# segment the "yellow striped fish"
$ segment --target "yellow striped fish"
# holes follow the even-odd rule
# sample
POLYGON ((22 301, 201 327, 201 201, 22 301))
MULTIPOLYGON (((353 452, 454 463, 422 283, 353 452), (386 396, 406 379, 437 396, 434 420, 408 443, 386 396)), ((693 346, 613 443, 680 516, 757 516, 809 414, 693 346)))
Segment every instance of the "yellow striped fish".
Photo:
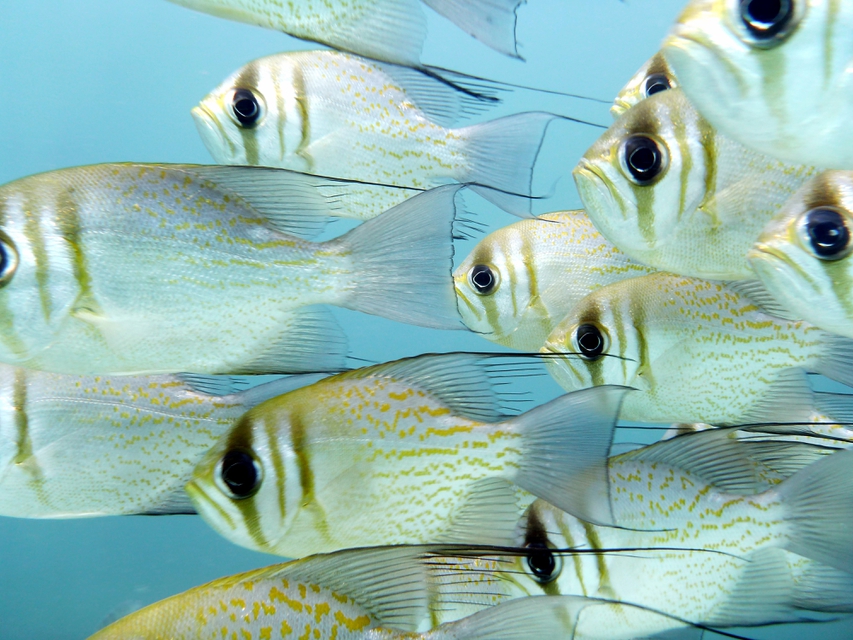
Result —
POLYGON ((608 452, 624 388, 606 387, 564 396, 512 419, 498 412, 493 359, 474 354, 449 354, 408 359, 337 375, 264 403, 246 413, 198 465, 187 490, 199 514, 220 534, 243 547, 290 557, 372 544, 411 544, 450 539, 471 543, 504 543, 501 524, 515 519, 532 498, 508 483, 553 499, 594 519, 609 519, 586 489, 605 472, 602 465, 590 466, 591 452, 608 452))
POLYGON ((511 559, 498 574, 508 596, 557 594, 598 597, 653 608, 672 617, 668 619, 643 610, 614 604, 585 613, 577 630, 578 635, 616 639, 646 637, 691 623, 716 627, 747 626, 810 619, 808 611, 853 612, 853 532, 853 505, 850 500, 853 452, 845 451, 822 457, 775 486, 753 492, 750 465, 739 450, 742 444, 728 443, 714 431, 710 439, 696 433, 610 459, 610 501, 618 527, 602 527, 587 523, 539 499, 530 506, 521 521, 516 545, 527 547, 528 554, 511 559), (581 550, 574 553, 556 553, 557 549, 581 550), (706 441, 697 447, 697 435, 706 441), (715 483, 702 476, 709 472, 715 483))
MULTIPOLYGON (((530 196, 533 168, 548 125, 556 117, 546 113, 525 113, 462 128, 449 128, 450 122, 479 100, 421 71, 380 63, 335 51, 306 51, 279 54, 253 61, 234 73, 202 100, 192 113, 203 142, 217 163, 272 166, 385 185, 426 189, 450 182, 476 183, 509 192, 530 196)), ((417 192, 365 184, 357 192, 359 207, 351 207, 345 214, 364 219, 377 215, 417 192)), ((515 213, 527 213, 530 201, 484 188, 480 193, 515 213)))
POLYGON ((345 335, 326 309, 305 308, 323 302, 435 328, 461 328, 452 283, 452 231, 457 187, 445 187, 424 194, 334 240, 315 244, 289 233, 329 217, 334 207, 321 193, 322 183, 335 190, 336 182, 274 169, 174 165, 109 164, 61 170, 25 178, 0 187, 0 362, 62 373, 268 373, 342 368, 346 354, 345 335), (411 287, 411 273, 418 273, 418 288, 411 287))
POLYGON ((239 390, 248 380, 234 386, 228 378, 215 381, 221 388, 210 388, 209 380, 202 392, 197 381, 190 383, 178 376, 88 377, 47 373, 0 365, 0 515, 30 518, 82 517, 150 513, 190 513, 195 512, 183 489, 196 463, 242 413, 252 406, 317 378, 309 375, 277 380, 248 390, 239 390))
POLYGON ((698 114, 679 88, 648 97, 626 112, 586 153, 574 171, 576 184, 589 217, 604 236, 632 258, 665 271, 707 279, 734 280, 755 278, 746 258, 752 242, 785 201, 818 170, 811 167, 790 165, 753 151, 721 135, 698 114))
POLYGON ((468 329, 498 344, 529 352, 539 350, 552 330, 582 297, 601 286, 629 277, 648 274, 653 270, 631 260, 601 236, 583 211, 563 211, 551 213, 503 227, 483 238, 454 273, 454 278, 461 316, 468 329))
POLYGON ((853 171, 827 171, 810 181, 786 203, 774 220, 767 225, 748 255, 751 265, 771 295, 793 315, 804 319, 828 331, 853 338, 853 262, 850 258, 853 227, 853 171))
POLYGON ((422 5, 426 5, 484 44, 506 55, 518 57, 515 33, 517 8, 524 0, 350 0, 296 0, 285 3, 278 0, 169 0, 174 3, 217 16, 281 31, 301 39, 322 43, 339 50, 349 51, 377 59, 418 67, 420 55, 426 36, 427 24, 422 5))
POLYGON ((553 357, 546 361, 553 376, 567 391, 602 384, 624 384, 637 389, 626 396, 620 418, 648 422, 702 422, 721 425, 743 423, 765 407, 787 402, 794 390, 801 392, 804 382, 792 378, 792 367, 820 373, 847 384, 853 382, 853 344, 850 340, 829 334, 806 322, 785 320, 766 314, 755 302, 723 284, 660 273, 622 281, 597 290, 582 300, 552 332, 542 352, 580 353, 582 357, 553 357))
POLYGON ((657 93, 678 87, 677 79, 662 53, 658 53, 645 63, 624 87, 619 92, 610 111, 615 120, 628 110, 643 100, 657 93))
POLYGON ((849 106, 853 100, 853 83, 850 78, 853 47, 849 34, 853 28, 853 4, 844 0, 790 0, 771 2, 756 0, 729 2, 721 0, 692 0, 686 7, 664 43, 663 52, 679 79, 682 88, 703 115, 724 133, 743 144, 789 163, 817 165, 837 169, 853 169, 853 125, 849 117, 849 106))

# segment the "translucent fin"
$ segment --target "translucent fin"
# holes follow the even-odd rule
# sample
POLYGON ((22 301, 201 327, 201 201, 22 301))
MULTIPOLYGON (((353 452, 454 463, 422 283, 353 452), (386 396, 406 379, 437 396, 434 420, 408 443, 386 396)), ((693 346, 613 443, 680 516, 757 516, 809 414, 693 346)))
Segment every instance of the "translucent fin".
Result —
POLYGON ((799 618, 791 605, 793 598, 793 580, 783 551, 775 548, 765 548, 750 555, 734 588, 725 602, 703 622, 712 627, 746 626, 770 624, 774 622, 791 621, 799 618))
POLYGON ((846 450, 837 452, 807 467, 784 482, 776 490, 784 505, 786 523, 790 528, 785 549, 853 574, 853 470, 853 451, 846 450))
POLYGON ((806 373, 803 369, 793 368, 781 372, 765 393, 761 401, 754 406, 744 417, 743 423, 752 425, 767 424, 782 424, 801 425, 809 421, 813 416, 814 398, 806 373))
POLYGON ((239 368, 233 374, 266 374, 340 371, 346 369, 347 345, 346 336, 329 309, 319 306, 299 308, 291 313, 282 327, 282 332, 278 341, 269 345, 266 351, 251 362, 239 368))
POLYGON ((508 380, 517 375, 529 375, 540 370, 532 367, 537 360, 536 355, 529 358, 496 354, 462 353, 428 354, 364 368, 342 374, 338 377, 361 379, 372 377, 388 378, 403 381, 432 395, 448 406, 455 414, 468 419, 483 422, 498 422, 507 418, 507 410, 512 402, 513 387, 508 380))
POLYGON ((379 624, 413 632, 428 615, 429 594, 428 571, 423 559, 425 547, 405 546, 346 550, 330 554, 321 554, 273 568, 268 574, 261 572, 262 576, 269 579, 278 578, 322 586, 340 594, 345 594, 373 614, 379 624))
POLYGON ((522 217, 530 217, 533 173, 534 167, 541 148, 548 125, 559 116, 541 112, 528 112, 514 115, 456 130, 458 134, 467 139, 465 150, 468 162, 468 170, 456 178, 461 182, 473 183, 471 188, 483 197, 511 214, 522 217))
POLYGON ((715 427, 706 423, 673 423, 670 427, 664 434, 660 440, 668 440, 686 434, 700 432, 715 428, 715 427))
POLYGON ((831 567, 819 562, 811 561, 801 575, 795 581, 793 600, 795 606, 802 609, 828 613, 853 613, 853 574, 831 567))
POLYGON ((749 298, 763 312, 779 318, 794 321, 802 320, 792 312, 781 304, 759 280, 746 280, 726 283, 727 287, 733 290, 742 296, 749 298))
POLYGON ((589 522, 602 525, 612 525, 613 521, 610 505, 608 461, 617 419, 623 398, 629 388, 614 386, 599 386, 570 393, 512 419, 511 424, 522 435, 520 468, 514 480, 519 486, 559 508, 589 522))
POLYGON ((184 478, 178 482, 173 490, 162 498, 159 504, 152 506, 136 515, 156 516, 165 515, 195 515, 197 512, 188 495, 184 489, 184 485, 190 478, 184 478))
POLYGON ((497 51, 519 59, 516 36, 517 8, 527 0, 422 0, 425 4, 444 16, 479 41, 497 51))
POLYGON ((514 543, 516 525, 523 512, 518 505, 516 489, 511 483, 500 478, 486 478, 470 485, 468 498, 454 519, 448 532, 443 536, 442 542, 463 543, 482 545, 510 546, 514 543))
POLYGON ((328 194, 336 192, 346 195, 347 182, 325 177, 306 174, 275 168, 246 166, 230 166, 178 165, 176 169, 210 182, 221 190, 238 195, 267 220, 268 226, 278 231, 304 238, 312 238, 322 232, 331 218, 340 216, 341 203, 340 198, 328 194))
POLYGON ((853 339, 826 333, 824 341, 824 349, 818 366, 814 368, 814 373, 819 373, 848 386, 853 386, 853 339))
POLYGON ((453 226, 456 216, 455 197, 461 185, 448 185, 425 192, 360 225, 342 237, 329 243, 335 245, 351 256, 353 270, 349 296, 343 306, 405 323, 440 329, 464 329, 457 308, 453 277, 453 226))
POLYGON ((831 419, 840 424, 853 426, 853 394, 827 393, 814 393, 814 408, 821 414, 831 419))

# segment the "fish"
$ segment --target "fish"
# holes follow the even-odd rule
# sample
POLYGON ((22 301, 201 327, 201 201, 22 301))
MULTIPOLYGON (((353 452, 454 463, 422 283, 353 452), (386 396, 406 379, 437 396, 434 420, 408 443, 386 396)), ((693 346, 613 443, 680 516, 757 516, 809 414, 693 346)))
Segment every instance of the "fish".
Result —
POLYGON ((474 544, 502 544, 532 494, 547 492, 561 505, 571 505, 593 520, 599 516, 596 496, 586 496, 585 487, 605 469, 590 467, 586 456, 600 448, 609 451, 624 388, 604 387, 562 397, 514 417, 497 410, 503 402, 500 369, 518 373, 525 365, 483 355, 459 353, 416 357, 339 374, 263 403, 247 412, 198 464, 186 489, 198 513, 219 534, 239 546, 292 558, 358 546, 456 541, 474 544))
POLYGON ((518 58, 516 35, 517 10, 524 0, 383 0, 360 0, 356 2, 304 0, 287 3, 270 0, 169 0, 176 4, 216 16, 280 31, 301 39, 325 44, 334 49, 356 53, 370 58, 412 66, 420 66, 420 55, 427 35, 427 21, 421 5, 426 5, 487 46, 508 56, 518 58))
POLYGON ((809 390, 799 369, 822 374, 845 384, 853 383, 853 341, 831 334, 803 321, 788 320, 771 315, 750 298, 725 284, 662 273, 612 283, 586 296, 551 333, 541 352, 556 354, 545 361, 550 373, 566 391, 604 384, 626 385, 635 389, 624 399, 620 419, 644 422, 701 422, 718 425, 764 422, 760 415, 769 407, 788 406, 792 412, 812 405, 802 397, 809 390))
POLYGON ((724 136, 699 115, 680 89, 673 89, 648 97, 622 115, 587 151, 573 172, 581 200, 592 222, 606 238, 633 259, 663 271, 710 280, 748 280, 756 277, 745 257, 756 237, 790 196, 819 170, 814 167, 787 164, 749 149, 724 136))
POLYGON ((816 0, 790 0, 769 4, 754 0, 728 3, 717 0, 693 0, 688 3, 663 43, 662 52, 675 72, 684 91, 704 117, 726 135, 751 148, 789 163, 820 166, 833 169, 853 169, 853 126, 848 115, 853 93, 849 70, 853 57, 853 45, 846 36, 853 27, 853 7, 848 2, 816 0))
POLYGON ((500 345, 527 352, 538 351, 554 328, 583 296, 604 285, 629 277, 648 274, 655 270, 631 260, 599 234, 583 210, 555 212, 541 215, 534 219, 522 220, 497 230, 482 239, 454 272, 454 278, 459 311, 464 323, 469 330, 500 345))
MULTIPOLYGON (((493 603, 487 595, 476 612, 462 618, 452 582, 459 578, 451 572, 451 581, 445 577, 441 546, 423 547, 385 547, 347 550, 327 555, 318 555, 219 579, 151 605, 116 622, 94 634, 89 640, 153 640, 163 638, 178 640, 207 637, 274 638, 308 637, 318 640, 447 640, 470 638, 485 640, 525 640, 532 637, 549 638, 571 637, 587 608, 614 604, 609 599, 572 596, 523 598, 493 603), (432 622, 441 617, 451 619, 440 624, 432 622)), ((474 585, 472 574, 490 579, 489 573, 466 564, 464 586, 474 585)))
POLYGON ((516 114, 485 123, 451 129, 450 124, 468 110, 483 106, 483 99, 425 72, 382 63, 335 51, 301 51, 273 55, 250 62, 223 81, 191 111, 203 143, 217 163, 233 165, 265 165, 366 182, 354 196, 359 204, 341 212, 361 220, 372 217, 425 189, 452 182, 476 183, 480 194, 518 215, 529 215, 532 174, 548 126, 557 116, 542 112, 516 114))
POLYGON ((846 171, 827 171, 810 180, 782 207, 778 214, 761 232, 747 256, 758 277, 772 298, 791 316, 800 317, 830 332, 853 338, 853 263, 850 259, 853 224, 853 173, 846 171))
POLYGON ((506 597, 579 595, 605 598, 639 607, 623 609, 616 603, 585 613, 576 629, 578 636, 614 639, 647 637, 689 624, 719 628, 812 620, 815 612, 853 612, 853 552, 850 466, 853 461, 853 451, 840 451, 806 464, 772 487, 756 487, 742 445, 715 431, 684 436, 609 459, 610 500, 617 528, 592 525, 541 500, 532 503, 520 521, 515 545, 528 551, 498 558, 496 577, 503 583, 506 597), (649 607, 672 617, 652 616, 640 607, 649 607))
POLYGON ((461 329, 452 280, 453 232, 458 186, 452 185, 425 193, 331 241, 316 243, 289 233, 328 219, 334 206, 319 187, 338 189, 335 181, 268 168, 143 164, 107 164, 66 169, 24 178, 0 187, 0 363, 66 374, 143 374, 187 372, 213 374, 283 373, 344 370, 346 363, 346 336, 327 308, 311 305, 332 304, 432 328, 461 329))
POLYGON ((78 376, 50 373, 0 365, 0 515, 22 518, 58 518, 118 515, 196 513, 183 489, 198 461, 249 407, 319 378, 310 374, 277 379, 248 389, 251 378, 164 375, 154 376, 78 376))
POLYGON ((614 119, 621 117, 624 113, 644 99, 666 90, 678 88, 677 78, 662 53, 658 52, 642 66, 617 95, 610 110, 614 119))

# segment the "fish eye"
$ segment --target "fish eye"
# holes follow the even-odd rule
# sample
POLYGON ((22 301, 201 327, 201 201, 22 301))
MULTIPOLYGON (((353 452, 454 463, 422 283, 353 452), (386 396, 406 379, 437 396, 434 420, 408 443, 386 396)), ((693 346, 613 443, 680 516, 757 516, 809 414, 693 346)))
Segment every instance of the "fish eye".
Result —
POLYGON ((817 259, 828 261, 838 260, 847 256, 850 252, 850 231, 844 215, 834 209, 822 207, 807 211, 802 219, 801 228, 806 247, 817 259))
POLYGON ((671 81, 667 75, 659 73, 648 76, 643 83, 643 93, 645 97, 649 97, 655 94, 671 89, 672 85, 671 81))
POLYGON ((217 482, 227 495, 234 499, 242 499, 250 497, 256 493, 261 483, 261 469, 253 456, 244 450, 234 449, 226 453, 220 461, 216 476, 217 482))
POLYGON ((759 42, 769 42, 786 34, 792 22, 795 13, 794 0, 740 0, 739 6, 740 18, 748 32, 752 36, 759 42))
POLYGON ((541 584, 547 584, 559 577, 562 569, 562 558, 554 554, 545 544, 537 542, 528 544, 526 548, 528 549, 527 558, 526 557, 528 567, 536 580, 541 584))
POLYGON ((19 259, 17 251, 13 243, 0 233, 0 287, 4 286, 10 282, 18 266, 19 259))
POLYGON ((499 276, 497 272, 488 265, 480 264, 474 266, 469 273, 469 280, 476 293, 480 295, 488 295, 492 293, 499 284, 499 276))
POLYGON ((584 359, 594 360, 598 358, 605 352, 607 345, 605 336, 596 325, 587 323, 581 325, 576 329, 574 338, 577 350, 584 359))
POLYGON ((643 135, 634 135, 627 138, 623 144, 622 149, 623 162, 631 181, 640 186, 645 186, 650 184, 656 179, 663 174, 666 168, 667 159, 665 153, 660 144, 650 137, 643 135))
POLYGON ((254 127, 258 122, 262 115, 262 107, 258 98, 255 93, 248 89, 238 88, 232 92, 230 104, 232 116, 241 127, 248 128, 254 127))

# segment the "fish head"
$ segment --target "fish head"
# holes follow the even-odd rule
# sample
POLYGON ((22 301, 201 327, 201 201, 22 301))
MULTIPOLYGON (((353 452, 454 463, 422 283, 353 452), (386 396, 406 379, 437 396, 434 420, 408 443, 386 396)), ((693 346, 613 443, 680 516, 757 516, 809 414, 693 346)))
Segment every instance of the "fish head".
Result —
POLYGON ((275 434, 282 427, 280 417, 262 404, 245 414, 211 449, 197 465, 186 490, 197 511, 214 530, 235 544, 255 550, 275 553, 277 544, 292 521, 292 510, 288 509, 287 496, 278 494, 278 490, 285 487, 284 465, 276 465, 274 461, 281 460, 275 434))
POLYGON ((533 275, 529 270, 528 259, 532 261, 532 256, 524 255, 517 230, 511 225, 484 237, 454 272, 454 281, 459 311, 467 328, 492 341, 501 342, 513 334, 518 328, 521 320, 531 303, 529 280, 533 275))
POLYGON ((826 171, 808 182, 789 200, 776 217, 764 229, 747 256, 751 266, 774 297, 794 314, 832 332, 851 335, 853 323, 853 202, 853 171, 826 171))
POLYGON ((610 110, 612 116, 616 119, 643 100, 655 94, 678 87, 675 75, 662 53, 658 53, 645 63, 624 87, 618 93, 610 110))
POLYGON ((286 123, 285 105, 294 102, 287 84, 279 85, 275 74, 285 74, 289 66, 287 56, 274 56, 269 59, 262 59, 251 62, 230 76, 203 99, 191 112, 201 139, 214 159, 218 164, 281 166, 286 153, 285 135, 286 123))
POLYGON ((653 95, 630 109, 591 146, 573 172, 578 191, 590 218, 601 234, 629 256, 642 262, 648 262, 648 253, 658 251, 685 225, 689 224, 693 215, 709 193, 708 178, 714 175, 715 151, 715 135, 678 88, 653 95))
POLYGON ((624 296, 618 282, 601 288, 584 297, 550 334, 541 352, 547 355, 546 364, 552 377, 568 392, 595 386, 611 384, 638 387, 637 376, 642 367, 639 330, 633 321, 630 298, 624 296))
MULTIPOLYGON (((694 0, 687 5, 664 41, 662 51, 686 93, 710 122, 725 133, 742 142, 749 140, 773 140, 784 145, 784 129, 802 126, 801 118, 809 114, 804 111, 797 113, 791 109, 793 105, 812 101, 811 94, 820 97, 828 62, 824 59, 827 50, 823 43, 833 3, 810 0, 784 0, 777 2, 764 2, 760 0, 694 0)), ((850 61, 840 51, 839 60, 850 61)))

